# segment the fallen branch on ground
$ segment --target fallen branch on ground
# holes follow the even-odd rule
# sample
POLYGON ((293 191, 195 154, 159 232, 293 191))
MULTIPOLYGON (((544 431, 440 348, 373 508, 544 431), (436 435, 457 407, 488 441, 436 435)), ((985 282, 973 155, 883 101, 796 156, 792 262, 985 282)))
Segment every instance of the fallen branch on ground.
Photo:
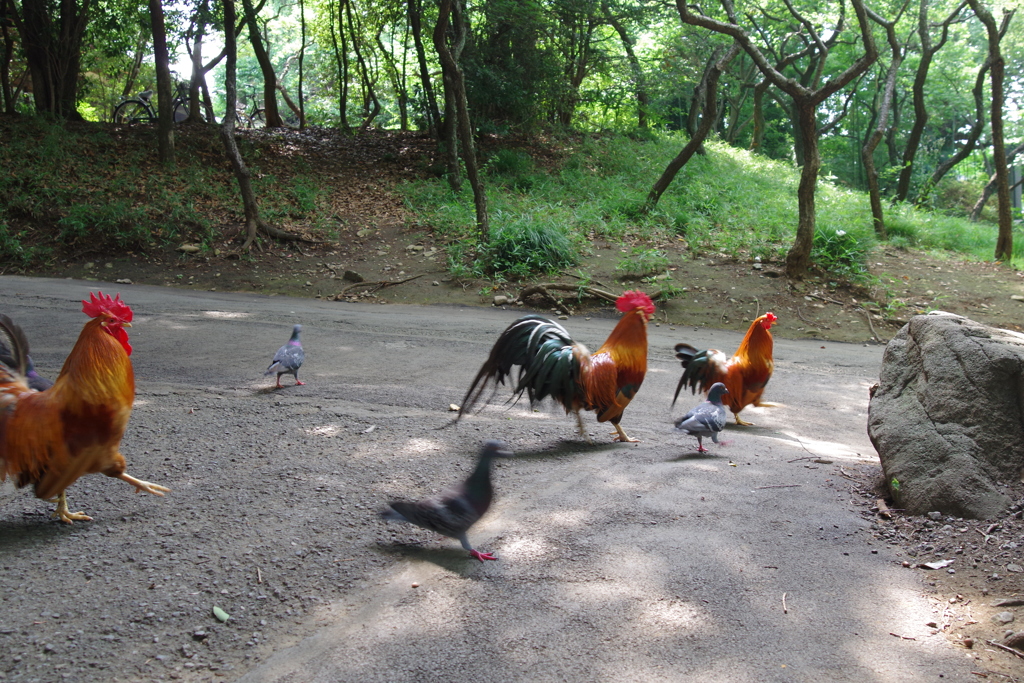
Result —
POLYGON ((405 283, 423 276, 425 274, 420 274, 396 281, 385 280, 379 281, 367 281, 351 284, 342 289, 339 293, 335 295, 335 299, 346 296, 347 292, 359 287, 370 287, 369 292, 375 292, 388 286, 392 286, 405 283))

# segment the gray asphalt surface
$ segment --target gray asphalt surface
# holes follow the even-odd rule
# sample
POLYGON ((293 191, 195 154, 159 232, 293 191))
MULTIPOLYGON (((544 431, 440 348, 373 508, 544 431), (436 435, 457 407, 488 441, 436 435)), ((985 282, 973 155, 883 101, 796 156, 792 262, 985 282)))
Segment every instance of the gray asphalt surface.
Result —
MULTIPOLYGON (((698 456, 695 439, 671 432, 671 421, 699 400, 686 393, 669 409, 680 368, 671 351, 677 341, 734 351, 741 334, 650 325, 648 375, 621 424, 640 444, 612 444, 609 429, 585 415, 595 446, 578 439, 574 421, 552 408, 498 405, 446 429, 452 412, 496 337, 521 311, 352 304, 63 280, 0 277, 2 308, 27 330, 40 371, 54 377, 85 321, 79 302, 90 290, 119 291, 136 312, 131 335, 139 398, 123 449, 133 475, 172 487, 166 499, 130 495, 123 484, 94 475, 69 488, 70 504, 97 519, 69 527, 45 520, 46 504, 8 486, 0 491, 0 646, 19 660, 0 654, 0 680, 237 680, 250 682, 407 681, 960 681, 972 681, 971 660, 926 625, 937 617, 915 574, 899 566, 894 550, 873 538, 848 476, 878 462, 865 431, 869 387, 877 378, 883 347, 776 339, 776 370, 764 398, 779 406, 743 411, 754 427, 727 426, 724 445, 698 456), (433 494, 462 478, 482 438, 503 438, 519 455, 494 471, 499 500, 470 536, 475 546, 501 558, 483 565, 467 558, 456 542, 406 527, 388 527, 374 515, 390 498, 433 494), (267 392, 274 379, 261 374, 295 322, 304 324, 305 386, 267 392), (61 645, 38 619, 59 610, 59 634, 79 633, 79 643, 112 652, 95 671, 84 667, 90 653, 61 645), (159 603, 154 573, 180 577, 177 611, 132 618, 159 603), (176 539, 172 557, 152 558, 147 579, 140 538, 154 529, 176 539), (104 582, 39 570, 58 563, 73 573, 104 551, 111 557, 104 582), (210 625, 204 652, 192 632, 209 621, 206 595, 214 595, 232 614, 232 622, 210 625), (114 640, 88 640, 104 610, 125 621, 114 640), (220 557, 220 575, 203 556, 220 557), (134 571, 118 570, 130 553, 134 571), (82 554, 70 546, 92 543, 82 554)), ((596 350, 616 322, 610 317, 562 321, 576 339, 596 350)))

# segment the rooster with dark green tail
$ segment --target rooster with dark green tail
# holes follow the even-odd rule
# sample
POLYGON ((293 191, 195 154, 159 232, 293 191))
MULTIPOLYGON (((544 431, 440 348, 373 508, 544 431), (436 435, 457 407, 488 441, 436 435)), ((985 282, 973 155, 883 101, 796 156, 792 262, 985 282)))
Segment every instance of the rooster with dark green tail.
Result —
POLYGON ((611 422, 616 430, 616 441, 632 442, 619 424, 624 410, 641 386, 647 369, 647 324, 656 310, 648 294, 638 291, 627 291, 615 301, 617 309, 624 314, 603 345, 592 355, 585 346, 571 339, 565 328, 555 322, 536 315, 527 315, 513 322, 499 337, 463 399, 458 418, 471 411, 481 400, 489 384, 495 385, 491 394, 511 376, 513 366, 520 366, 512 395, 517 399, 526 393, 532 405, 549 397, 576 415, 581 436, 588 440, 580 415, 581 410, 596 411, 598 422, 611 422))

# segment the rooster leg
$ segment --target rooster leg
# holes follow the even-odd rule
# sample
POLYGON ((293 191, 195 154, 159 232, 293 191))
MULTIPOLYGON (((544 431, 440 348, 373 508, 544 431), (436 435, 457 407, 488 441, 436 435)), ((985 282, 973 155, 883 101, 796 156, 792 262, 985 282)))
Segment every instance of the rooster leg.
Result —
POLYGON ((55 502, 57 507, 51 517, 58 518, 62 521, 69 524, 76 520, 81 521, 90 521, 93 519, 82 512, 70 512, 67 503, 65 491, 61 491, 59 495, 55 498, 47 500, 50 502, 55 502))
POLYGON ((137 492, 145 492, 162 497, 165 492, 170 492, 170 489, 166 487, 137 479, 123 472, 115 476, 125 481, 135 487, 137 492))
POLYGON ((754 426, 754 423, 743 420, 738 414, 735 415, 736 423, 736 424, 740 425, 749 426, 754 426))
POLYGON ((615 441, 622 442, 639 442, 639 439, 633 439, 628 436, 617 422, 614 425, 616 432, 612 434, 617 434, 615 441))
POLYGON ((593 444, 593 443, 586 431, 581 414, 580 414, 579 410, 575 410, 575 415, 577 420, 579 433, 582 438, 589 444, 593 444))

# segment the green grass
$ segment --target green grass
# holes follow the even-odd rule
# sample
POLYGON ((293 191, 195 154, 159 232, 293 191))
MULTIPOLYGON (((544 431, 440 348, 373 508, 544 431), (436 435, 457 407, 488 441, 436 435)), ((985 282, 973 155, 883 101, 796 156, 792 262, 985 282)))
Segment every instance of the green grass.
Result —
MULTIPOLYGON (((619 269, 630 275, 645 271, 644 254, 658 244, 683 239, 692 257, 715 253, 743 260, 758 257, 767 262, 782 262, 792 244, 798 217, 796 193, 800 169, 713 141, 706 144, 708 155, 694 157, 675 179, 653 212, 645 215, 641 209, 652 184, 686 141, 679 134, 662 134, 637 139, 611 135, 582 137, 563 142, 569 153, 557 169, 545 173, 523 158, 523 153, 504 151, 491 157, 487 189, 493 234, 502 234, 508 224, 516 224, 521 231, 531 223, 563 233, 582 257, 592 240, 602 238, 628 251, 619 269), (527 176, 530 182, 515 181, 527 176)), ((876 243, 867 195, 821 180, 816 196, 816 228, 812 258, 816 267, 834 276, 855 281, 866 277, 868 255, 876 243)), ((471 192, 456 197, 441 180, 411 182, 402 188, 408 205, 419 221, 459 248, 454 261, 474 272, 523 276, 478 249, 471 192)), ((996 226, 900 205, 885 208, 891 247, 949 251, 969 259, 992 260, 996 226)), ((1014 264, 1024 266, 1024 235, 1015 235, 1014 264)))
MULTIPOLYGON (((6 171, 0 175, 0 258, 21 269, 57 256, 107 250, 139 249, 188 241, 210 246, 220 237, 220 226, 239 223, 244 219, 240 194, 215 128, 192 128, 176 137, 176 165, 170 168, 157 162, 153 131, 138 130, 129 135, 104 126, 63 126, 27 116, 0 120, 0 167, 6 171)), ((311 172, 307 163, 296 163, 279 174, 263 173, 260 150, 246 139, 240 139, 265 218, 287 228, 290 223, 325 224, 329 214, 324 198, 330 190, 311 172)))

